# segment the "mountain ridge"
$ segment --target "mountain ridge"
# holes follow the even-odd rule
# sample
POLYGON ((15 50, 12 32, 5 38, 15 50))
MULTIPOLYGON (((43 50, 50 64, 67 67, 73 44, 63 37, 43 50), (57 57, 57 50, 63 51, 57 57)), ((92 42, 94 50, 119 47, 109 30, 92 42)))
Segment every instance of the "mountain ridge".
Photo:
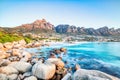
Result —
POLYGON ((84 34, 87 35, 102 36, 109 36, 113 35, 112 36, 116 35, 120 35, 120 28, 116 29, 112 28, 109 28, 106 26, 96 29, 92 28, 79 27, 73 26, 75 25, 62 24, 55 26, 52 24, 48 22, 44 19, 40 20, 37 20, 32 23, 24 24, 23 24, 19 26, 13 27, 15 28, 10 28, 0 27, 0 31, 10 32, 11 34, 11 32, 14 33, 24 33, 28 32, 35 33, 52 33, 67 34, 73 34, 80 35, 84 34))

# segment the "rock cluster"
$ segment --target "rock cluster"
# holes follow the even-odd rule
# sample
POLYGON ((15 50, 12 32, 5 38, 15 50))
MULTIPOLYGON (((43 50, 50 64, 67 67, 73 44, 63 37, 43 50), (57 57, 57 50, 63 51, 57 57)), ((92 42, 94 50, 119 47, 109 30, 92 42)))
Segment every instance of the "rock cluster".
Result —
MULTIPOLYGON (((1 51, 0 56, 0 80, 35 80, 42 79, 46 80, 47 78, 47 80, 52 79, 54 78, 55 80, 59 80, 64 76, 60 76, 59 79, 58 78, 57 76, 56 78, 57 73, 61 74, 66 73, 61 71, 61 73, 58 73, 60 72, 58 71, 63 69, 65 64, 64 63, 61 59, 55 58, 48 58, 47 60, 43 61, 43 58, 36 58, 38 57, 33 58, 34 55, 32 55, 28 52, 23 49, 24 48, 29 45, 23 42, 25 41, 19 41, 21 42, 16 42, 10 43, 0 44, 0 53, 1 51)), ((39 44, 41 43, 34 43, 34 45, 32 46, 37 47, 38 47, 39 44), (37 46, 33 46, 36 45, 37 45, 37 46)), ((64 52, 64 49, 61 49, 62 52, 64 52)))
POLYGON ((89 70, 81 69, 79 65, 78 64, 74 67, 76 71, 74 72, 76 73, 70 73, 69 69, 66 67, 65 67, 66 65, 63 60, 63 57, 67 50, 65 48, 55 49, 51 51, 50 50, 50 54, 46 60, 43 58, 32 57, 35 55, 32 55, 28 52, 23 49, 26 45, 27 44, 23 41, 21 41, 19 42, 10 43, 0 44, 0 80, 42 80, 40 79, 45 80, 120 80, 120 79, 117 78, 102 72, 95 70, 89 70))

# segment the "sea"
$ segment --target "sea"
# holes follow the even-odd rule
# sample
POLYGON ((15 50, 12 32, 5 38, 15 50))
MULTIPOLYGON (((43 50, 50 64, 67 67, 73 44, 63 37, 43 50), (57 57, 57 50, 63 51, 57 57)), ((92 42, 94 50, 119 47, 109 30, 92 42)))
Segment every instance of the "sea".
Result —
POLYGON ((31 48, 27 49, 27 51, 32 52, 36 54, 36 56, 41 57, 46 57, 49 53, 49 51, 56 48, 58 49, 62 47, 66 48, 67 50, 66 54, 67 55, 63 56, 64 61, 67 61, 69 66, 72 66, 76 64, 79 64, 81 68, 91 70, 98 70, 109 74, 120 78, 120 42, 80 42, 78 43, 54 43, 49 46, 45 46, 38 48, 31 48))

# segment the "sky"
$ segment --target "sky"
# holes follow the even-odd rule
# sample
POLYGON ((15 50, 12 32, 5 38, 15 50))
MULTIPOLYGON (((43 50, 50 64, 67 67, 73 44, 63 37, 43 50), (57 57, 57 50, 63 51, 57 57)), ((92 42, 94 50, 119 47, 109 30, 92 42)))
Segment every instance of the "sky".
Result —
POLYGON ((95 28, 104 27, 102 26, 107 26, 110 28, 120 28, 120 0, 0 0, 0 26, 5 27, 13 27, 28 23, 32 23, 33 22, 36 20, 40 20, 44 18, 47 21, 56 26, 60 24, 65 24, 74 25, 76 26, 90 28, 90 27, 95 28))

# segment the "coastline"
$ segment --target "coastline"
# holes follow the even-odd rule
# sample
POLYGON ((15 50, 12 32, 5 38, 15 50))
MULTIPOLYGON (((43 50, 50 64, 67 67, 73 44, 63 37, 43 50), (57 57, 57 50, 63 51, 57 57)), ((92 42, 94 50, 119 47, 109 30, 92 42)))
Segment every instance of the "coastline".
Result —
MULTIPOLYGON (((26 78, 33 77, 37 80, 37 78, 44 78, 42 79, 46 78, 42 76, 38 76, 38 74, 34 72, 34 70, 38 70, 39 72, 39 69, 41 69, 41 66, 37 67, 40 68, 38 69, 35 67, 34 67, 36 63, 36 65, 45 65, 49 63, 45 63, 43 61, 44 61, 44 58, 37 58, 36 52, 32 53, 32 54, 29 52, 24 51, 25 45, 26 45, 24 41, 23 41, 23 43, 19 43, 14 43, 12 46, 10 43, 9 46, 11 45, 11 47, 9 47, 8 46, 8 43, 6 47, 8 47, 9 49, 5 51, 4 50, 5 54, 4 52, 5 59, 3 56, 0 62, 1 63, 0 66, 1 66, 0 71, 2 74, 0 74, 0 79, 1 77, 2 79, 4 74, 4 78, 11 78, 12 77, 7 77, 6 74, 8 75, 8 72, 6 71, 2 71, 7 68, 10 69, 11 69, 11 67, 15 69, 17 69, 17 72, 13 73, 16 75, 11 79, 15 78, 16 79, 20 78, 19 80, 25 79, 26 78), (26 67, 21 67, 20 71, 18 67, 17 68, 12 65, 17 65, 15 64, 21 65, 21 66, 25 64, 26 65, 28 65, 26 69, 24 68, 26 67), (27 71, 33 74, 27 75, 27 77, 24 76, 24 74, 27 74, 27 71), (9 56, 11 55, 5 55, 9 53, 13 55, 9 56), (24 70, 26 70, 21 73, 21 69, 24 70), (13 50, 11 51, 13 52, 9 51, 8 53, 8 50, 13 50), (32 67, 32 72, 30 72, 30 71, 32 67), (10 68, 9 66, 10 64, 11 66, 10 68), (22 44, 24 43, 25 44, 24 45, 22 44), (42 64, 41 64, 41 60, 42 62, 42 64), (19 44, 19 46, 17 45, 19 44)), ((72 76, 72 80, 76 80, 76 77, 80 77, 80 78, 84 76, 87 74, 87 78, 88 76, 90 79, 89 75, 96 75, 97 78, 98 76, 98 79, 101 79, 101 76, 97 75, 99 74, 101 74, 107 77, 102 77, 103 78, 107 79, 109 76, 109 79, 114 80, 120 80, 117 78, 100 71, 96 70, 94 70, 94 72, 95 73, 90 74, 88 73, 89 71, 93 72, 93 71, 89 70, 80 68, 81 67, 76 67, 79 69, 77 70, 73 73, 72 74, 70 73, 71 76, 68 77, 71 78, 72 76), (87 72, 87 73, 83 74, 83 76, 79 76, 80 72, 84 73, 84 71, 87 72)), ((68 46, 72 46, 77 44, 81 45, 79 44, 90 43, 88 42, 80 42, 74 43, 70 44, 72 43, 56 42, 52 42, 48 43, 45 43, 45 47, 46 46, 52 49, 54 48, 58 48, 56 49, 58 50, 63 47, 68 46)), ((36 50, 41 51, 41 47, 43 46, 40 47, 41 44, 40 44, 37 42, 32 45, 36 47, 33 47, 30 44, 29 47, 30 45, 32 49, 33 48, 33 50, 36 48, 36 50)), ((62 61, 58 64, 63 66, 62 68, 68 69, 65 67, 66 65, 66 63, 62 61)), ((42 72, 40 71, 39 75, 45 71, 46 71, 45 68, 42 72)), ((50 61, 52 60, 54 63, 54 59, 52 58, 49 59, 51 59, 50 61)), ((45 62, 47 61, 48 62, 49 58, 48 59, 45 59, 45 62)), ((51 70, 55 70, 52 66, 51 69, 51 70)), ((9 73, 10 76, 14 74, 9 73)), ((38 53, 39 56, 42 53, 38 53)), ((61 78, 65 79, 63 78, 67 76, 65 76, 61 78)), ((28 46, 28 44, 27 45, 26 49, 28 46)), ((47 73, 44 74, 47 75, 47 73)), ((49 78, 51 78, 50 76, 49 78)), ((94 78, 93 76, 92 78, 94 78)), ((11 73, 11 70, 10 71, 11 73)), ((69 71, 68 72, 69 74, 69 71)))

